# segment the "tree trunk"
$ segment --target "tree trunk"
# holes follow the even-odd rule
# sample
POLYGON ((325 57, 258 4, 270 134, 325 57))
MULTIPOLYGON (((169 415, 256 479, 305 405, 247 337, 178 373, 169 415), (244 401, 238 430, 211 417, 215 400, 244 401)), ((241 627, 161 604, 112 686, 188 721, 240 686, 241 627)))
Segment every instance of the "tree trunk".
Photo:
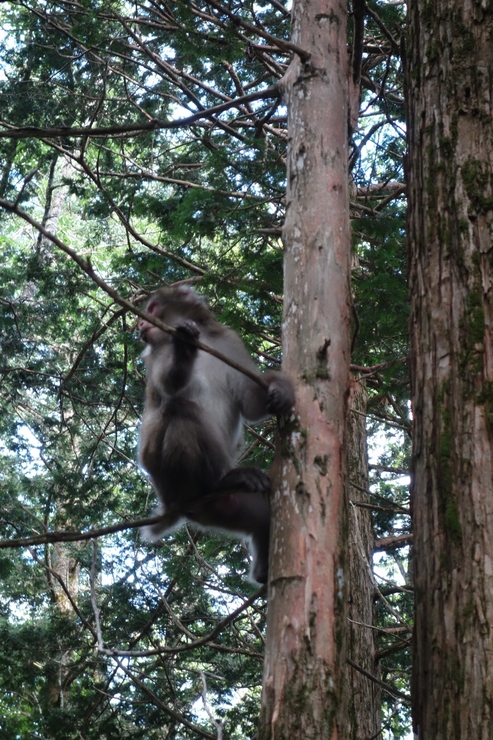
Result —
POLYGON ((285 315, 283 328, 284 368, 296 383, 298 420, 289 431, 283 447, 282 480, 273 497, 273 527, 266 654, 260 736, 261 740, 291 740, 295 737, 334 739, 345 736, 344 695, 347 580, 346 543, 347 538, 345 432, 350 346, 350 302, 349 285, 350 245, 348 215, 347 154, 347 108, 348 82, 346 40, 346 6, 333 0, 301 0, 293 2, 293 42, 312 54, 306 64, 295 59, 288 73, 289 135, 287 213, 283 234, 285 245, 285 315))
MULTIPOLYGON (((369 492, 366 426, 367 394, 365 382, 353 379, 350 388, 348 422, 348 463, 350 504, 348 534, 349 589, 348 628, 348 642, 347 653, 352 662, 370 674, 378 677, 378 668, 375 661, 374 602, 375 591, 371 575, 374 544, 374 535, 370 509, 359 505, 370 503, 369 492)), ((377 737, 381 719, 381 693, 378 685, 352 665, 347 665, 348 700, 347 723, 347 740, 360 740, 377 737)))
POLYGON ((492 52, 493 6, 489 3, 458 0, 411 0, 409 7, 409 37, 407 66, 409 153, 409 231, 412 308, 411 329, 414 427, 412 496, 414 509, 416 612, 414 647, 413 706, 415 733, 420 740, 491 739, 493 720, 493 295, 492 271, 493 173, 493 57, 492 52))

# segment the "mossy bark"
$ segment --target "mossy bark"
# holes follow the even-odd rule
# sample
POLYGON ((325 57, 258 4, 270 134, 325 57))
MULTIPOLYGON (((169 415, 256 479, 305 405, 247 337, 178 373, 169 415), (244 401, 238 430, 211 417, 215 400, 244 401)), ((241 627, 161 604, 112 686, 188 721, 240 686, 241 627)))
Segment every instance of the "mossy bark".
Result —
POLYGON ((413 682, 413 712, 416 737, 420 740, 490 739, 493 725, 493 435, 491 423, 491 392, 493 373, 493 3, 457 0, 410 0, 408 13, 409 27, 407 53, 409 241, 414 434, 412 499, 414 512, 416 601, 413 682))

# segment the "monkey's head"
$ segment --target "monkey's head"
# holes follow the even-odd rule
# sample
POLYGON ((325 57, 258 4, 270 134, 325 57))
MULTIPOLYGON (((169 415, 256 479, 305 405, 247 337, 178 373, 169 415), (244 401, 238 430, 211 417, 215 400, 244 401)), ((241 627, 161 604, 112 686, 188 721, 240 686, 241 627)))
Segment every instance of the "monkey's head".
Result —
MULTIPOLYGON (((162 287, 150 295, 145 311, 161 320, 166 324, 173 327, 180 325, 185 320, 192 320, 200 326, 215 320, 205 298, 197 293, 187 285, 162 287)), ((166 334, 160 329, 142 318, 139 322, 140 337, 148 344, 157 344, 167 339, 166 334)))

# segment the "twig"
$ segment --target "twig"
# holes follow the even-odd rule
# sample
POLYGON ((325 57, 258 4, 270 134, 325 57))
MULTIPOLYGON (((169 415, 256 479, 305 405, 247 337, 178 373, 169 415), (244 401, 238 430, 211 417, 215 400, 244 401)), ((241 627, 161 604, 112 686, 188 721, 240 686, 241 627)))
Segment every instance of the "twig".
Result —
POLYGON ((259 36, 272 43, 281 50, 291 51, 298 55, 298 56, 303 63, 308 62, 311 57, 310 53, 294 44, 274 36, 265 31, 261 28, 250 23, 241 18, 214 0, 209 0, 209 4, 230 18, 234 24, 240 26, 246 30, 259 36))
POLYGON ((144 694, 148 696, 151 701, 156 707, 164 712, 174 720, 181 723, 188 729, 207 740, 216 740, 215 736, 192 723, 183 715, 171 708, 155 695, 144 682, 139 679, 136 675, 127 668, 124 661, 116 660, 119 667, 131 680, 137 686, 141 689, 144 694))
POLYGON ((374 20, 386 38, 390 41, 393 53, 399 54, 400 50, 399 44, 392 34, 386 26, 378 14, 365 2, 367 12, 374 20))
POLYGON ((382 363, 372 366, 364 366, 352 364, 350 366, 351 371, 355 371, 365 373, 374 373, 400 363, 407 362, 410 358, 407 356, 401 358, 382 363))
POLYGON ((411 629, 407 623, 388 601, 381 592, 380 588, 376 582, 375 575, 372 565, 369 561, 363 546, 361 534, 359 528, 359 522, 354 504, 351 504, 351 510, 355 515, 356 544, 360 552, 360 557, 362 562, 366 568, 371 582, 375 590, 375 592, 385 605, 390 612, 396 618, 398 622, 411 629))

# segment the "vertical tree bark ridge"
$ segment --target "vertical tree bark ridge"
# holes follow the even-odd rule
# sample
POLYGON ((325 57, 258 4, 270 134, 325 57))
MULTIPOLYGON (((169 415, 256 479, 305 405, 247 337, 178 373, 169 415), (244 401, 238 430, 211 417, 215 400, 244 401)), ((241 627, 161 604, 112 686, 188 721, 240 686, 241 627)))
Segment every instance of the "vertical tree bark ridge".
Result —
POLYGON ((413 487, 416 605, 413 692, 415 734, 420 740, 491 739, 493 723, 493 341, 492 229, 493 225, 493 57, 492 53, 493 9, 491 3, 456 0, 411 0, 409 7, 409 36, 406 77, 408 102, 410 283, 412 300, 411 330, 414 422, 413 487))
POLYGON ((347 165, 348 87, 348 64, 346 46, 346 4, 329 0, 300 0, 294 2, 292 41, 312 54, 308 64, 294 60, 288 78, 289 135, 287 212, 283 235, 285 246, 285 312, 283 328, 284 368, 296 382, 299 425, 290 434, 283 451, 282 485, 273 496, 273 526, 269 609, 260 734, 261 740, 299 737, 333 739, 344 736, 344 700, 346 609, 346 468, 344 442, 350 354, 350 252, 347 165))

